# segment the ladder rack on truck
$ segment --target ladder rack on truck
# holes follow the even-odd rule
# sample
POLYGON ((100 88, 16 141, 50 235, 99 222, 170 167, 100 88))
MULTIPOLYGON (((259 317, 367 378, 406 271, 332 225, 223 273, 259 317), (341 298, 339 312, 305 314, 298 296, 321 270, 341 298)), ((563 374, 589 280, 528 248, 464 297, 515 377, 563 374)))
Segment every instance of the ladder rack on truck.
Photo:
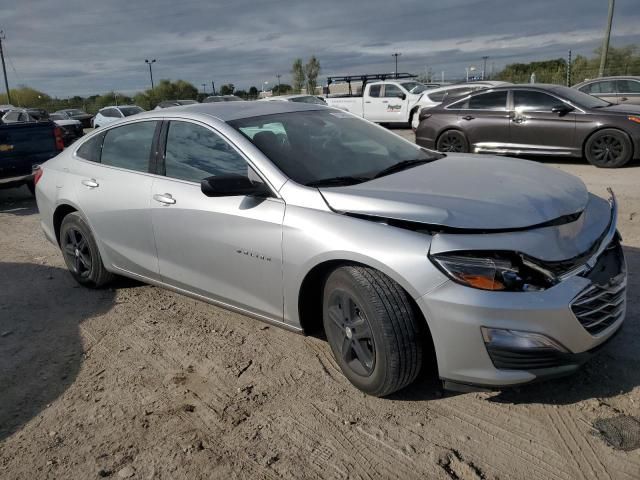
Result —
POLYGON ((417 75, 406 73, 382 73, 380 74, 365 74, 359 75, 337 76, 331 76, 327 77, 327 89, 326 94, 329 95, 329 88, 332 83, 341 82, 345 82, 348 84, 349 92, 348 96, 353 96, 351 85, 351 81, 358 81, 362 82, 362 91, 368 82, 382 80, 409 79, 418 77, 417 75))

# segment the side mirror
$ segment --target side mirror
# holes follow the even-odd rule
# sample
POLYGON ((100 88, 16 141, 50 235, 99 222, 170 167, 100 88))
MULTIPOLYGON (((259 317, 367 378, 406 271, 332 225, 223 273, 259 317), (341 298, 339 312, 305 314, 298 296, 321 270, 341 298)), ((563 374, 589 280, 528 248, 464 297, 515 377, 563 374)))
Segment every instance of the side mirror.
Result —
POLYGON ((563 105, 559 105, 552 107, 551 111, 560 115, 561 116, 571 112, 575 109, 569 105, 565 104, 561 104, 563 105))
POLYGON ((203 194, 209 197, 246 196, 267 197, 271 195, 270 189, 263 182, 253 182, 246 176, 230 174, 215 176, 206 178, 201 181, 201 190, 203 194))
POLYGON ((406 94, 402 92, 398 94, 397 97, 403 100, 407 99, 406 98, 406 94))

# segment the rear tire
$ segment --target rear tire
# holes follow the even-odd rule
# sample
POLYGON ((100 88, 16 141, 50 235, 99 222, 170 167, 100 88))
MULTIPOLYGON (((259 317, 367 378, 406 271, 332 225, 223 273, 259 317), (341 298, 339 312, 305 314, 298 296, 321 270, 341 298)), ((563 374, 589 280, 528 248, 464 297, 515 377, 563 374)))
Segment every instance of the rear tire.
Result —
POLYGON ((73 211, 63 219, 60 229, 60 236, 59 241, 65 262, 73 278, 82 285, 91 288, 99 288, 105 285, 114 278, 114 274, 106 270, 103 263, 95 240, 88 225, 79 213, 73 211))
POLYGON ((457 130, 447 130, 438 137, 436 145, 436 149, 441 152, 446 152, 465 153, 469 152, 469 143, 464 133, 457 130))
POLYGON ((406 292, 394 281, 375 269, 361 266, 344 266, 333 271, 326 280, 323 295, 323 321, 326 335, 335 358, 343 373, 352 384, 365 393, 376 396, 386 396, 407 386, 415 380, 421 370, 423 353, 419 320, 406 292))
POLYGON ((593 165, 600 168, 618 168, 623 166, 631 160, 633 155, 633 148, 631 140, 625 132, 611 128, 607 128, 599 131, 593 134, 587 141, 585 145, 585 155, 588 161, 593 165))

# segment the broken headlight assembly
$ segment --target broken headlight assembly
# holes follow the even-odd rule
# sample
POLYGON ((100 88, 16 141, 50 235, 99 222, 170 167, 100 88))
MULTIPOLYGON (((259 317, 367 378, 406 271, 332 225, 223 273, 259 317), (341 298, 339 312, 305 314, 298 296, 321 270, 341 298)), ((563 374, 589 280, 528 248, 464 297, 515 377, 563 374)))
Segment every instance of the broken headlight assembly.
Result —
POLYGON ((432 262, 444 273, 455 282, 467 286, 483 290, 520 292, 545 290, 556 284, 558 280, 554 274, 532 260, 520 254, 513 252, 453 252, 428 255, 432 262))

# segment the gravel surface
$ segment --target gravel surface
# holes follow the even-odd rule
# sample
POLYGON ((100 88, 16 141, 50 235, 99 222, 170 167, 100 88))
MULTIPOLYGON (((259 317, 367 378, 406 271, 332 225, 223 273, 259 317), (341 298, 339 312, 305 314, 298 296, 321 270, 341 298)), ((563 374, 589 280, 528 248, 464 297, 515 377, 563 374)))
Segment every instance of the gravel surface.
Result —
MULTIPOLYGON (((77 285, 67 273, 60 252, 43 238, 35 205, 25 188, 0 191, 0 479, 30 479, 152 478, 165 479, 238 478, 567 479, 640 479, 640 449, 625 451, 611 447, 592 425, 600 420, 640 414, 640 165, 618 170, 602 170, 577 162, 553 160, 546 164, 581 176, 591 191, 605 196, 607 185, 615 190, 620 203, 620 226, 629 268, 629 310, 624 330, 598 356, 573 377, 501 392, 461 394, 441 393, 432 372, 426 372, 415 385, 388 399, 369 398, 351 387, 339 371, 324 340, 289 333, 248 318, 164 290, 122 279, 106 290, 87 290, 77 285)), ((411 139, 411 131, 394 130, 411 139)))

